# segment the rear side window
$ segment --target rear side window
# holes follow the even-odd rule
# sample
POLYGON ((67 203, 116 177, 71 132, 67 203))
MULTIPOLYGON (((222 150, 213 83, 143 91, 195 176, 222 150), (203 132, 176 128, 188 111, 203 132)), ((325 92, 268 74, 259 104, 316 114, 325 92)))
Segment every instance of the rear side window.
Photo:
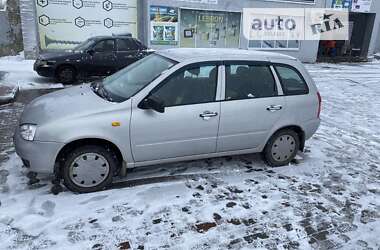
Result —
POLYGON ((133 39, 117 39, 117 43, 118 51, 130 51, 137 50, 138 48, 138 46, 133 39))
POLYGON ((254 65, 236 64, 226 65, 226 100, 237 100, 254 98, 271 97, 276 96, 277 94, 276 84, 271 71, 269 67, 265 65, 254 65))
POLYGON ((276 70, 281 82, 283 90, 285 95, 299 95, 308 94, 308 87, 306 83, 300 73, 294 69, 290 67, 284 66, 275 66, 276 70))

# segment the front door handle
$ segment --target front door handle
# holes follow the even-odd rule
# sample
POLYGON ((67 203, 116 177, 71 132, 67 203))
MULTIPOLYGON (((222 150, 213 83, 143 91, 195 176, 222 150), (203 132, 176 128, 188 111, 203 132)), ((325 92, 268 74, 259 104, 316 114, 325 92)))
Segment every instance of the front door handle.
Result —
POLYGON ((267 107, 268 112, 269 111, 272 112, 278 111, 282 109, 282 106, 280 105, 271 105, 267 107))
POLYGON ((215 112, 206 111, 201 114, 199 116, 205 120, 209 120, 209 119, 218 115, 218 114, 219 113, 215 112))

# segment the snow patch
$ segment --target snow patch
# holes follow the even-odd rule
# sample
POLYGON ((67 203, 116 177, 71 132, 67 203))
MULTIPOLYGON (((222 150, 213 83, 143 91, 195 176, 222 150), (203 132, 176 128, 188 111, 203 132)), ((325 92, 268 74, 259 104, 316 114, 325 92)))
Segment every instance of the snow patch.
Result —
POLYGON ((25 60, 22 52, 18 56, 8 56, 0 58, 0 72, 3 72, 5 74, 1 80, 0 78, 0 85, 5 85, 19 87, 21 91, 22 89, 54 88, 61 88, 64 86, 61 84, 54 83, 54 79, 51 79, 39 76, 33 69, 34 60, 25 60))

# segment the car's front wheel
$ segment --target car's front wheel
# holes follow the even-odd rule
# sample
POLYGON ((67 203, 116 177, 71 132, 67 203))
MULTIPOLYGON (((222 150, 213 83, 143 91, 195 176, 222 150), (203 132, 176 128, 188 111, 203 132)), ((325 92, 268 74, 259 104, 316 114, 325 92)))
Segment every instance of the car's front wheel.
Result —
POLYGON ((77 73, 74 67, 70 66, 62 66, 58 68, 56 73, 56 77, 58 81, 64 84, 70 84, 76 81, 77 73))
POLYGON ((294 131, 290 129, 284 129, 274 134, 269 140, 264 150, 264 156, 267 163, 271 166, 281 166, 288 165, 295 157, 299 149, 300 141, 298 134, 294 131))
POLYGON ((94 145, 86 146, 79 147, 70 152, 67 156, 62 170, 62 174, 65 186, 70 190, 74 192, 85 193, 99 191, 104 189, 112 183, 112 179, 118 164, 117 160, 112 151, 100 146, 94 145))

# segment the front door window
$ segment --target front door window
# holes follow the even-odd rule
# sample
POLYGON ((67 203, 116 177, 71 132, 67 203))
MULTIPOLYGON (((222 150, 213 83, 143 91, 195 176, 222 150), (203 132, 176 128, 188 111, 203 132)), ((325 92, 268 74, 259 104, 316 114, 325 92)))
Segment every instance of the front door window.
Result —
POLYGON ((99 42, 94 46, 95 53, 96 52, 113 52, 114 50, 114 40, 104 40, 99 42))
POLYGON ((169 107, 176 106, 194 104, 207 103, 215 101, 217 82, 217 74, 218 70, 216 65, 206 65, 204 66, 200 66, 183 69, 175 73, 160 87, 155 91, 152 92, 153 95, 164 101, 165 107, 169 107))

